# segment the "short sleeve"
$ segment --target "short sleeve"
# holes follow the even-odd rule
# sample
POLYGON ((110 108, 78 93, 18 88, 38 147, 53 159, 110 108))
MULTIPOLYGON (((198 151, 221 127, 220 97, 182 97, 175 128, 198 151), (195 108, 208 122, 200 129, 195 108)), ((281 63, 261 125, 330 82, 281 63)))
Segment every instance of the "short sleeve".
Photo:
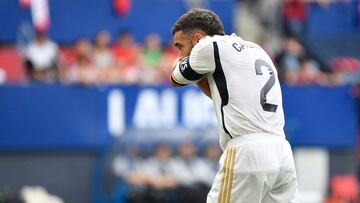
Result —
POLYGON ((212 37, 207 37, 199 41, 199 43, 195 45, 190 54, 190 56, 186 57, 179 61, 179 63, 174 67, 173 72, 171 78, 173 82, 179 85, 185 85, 190 84, 196 82, 202 78, 205 74, 211 73, 215 70, 215 66, 212 37))

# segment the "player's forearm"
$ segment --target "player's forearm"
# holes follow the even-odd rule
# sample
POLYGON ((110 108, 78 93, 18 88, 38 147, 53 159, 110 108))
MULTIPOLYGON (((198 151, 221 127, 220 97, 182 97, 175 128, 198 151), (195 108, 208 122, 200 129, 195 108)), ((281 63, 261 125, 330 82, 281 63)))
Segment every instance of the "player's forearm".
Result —
POLYGON ((177 59, 174 61, 173 66, 174 66, 173 71, 170 78, 171 82, 171 85, 175 87, 181 87, 188 84, 195 83, 205 95, 211 98, 211 94, 209 85, 207 79, 207 78, 191 69, 191 68, 187 60, 188 60, 189 56, 185 58, 184 57, 182 62, 177 59), (180 67, 180 63, 184 63, 182 67, 180 67))
POLYGON ((209 85, 206 77, 203 77, 201 80, 196 83, 196 84, 203 93, 210 98, 211 98, 211 93, 209 85))

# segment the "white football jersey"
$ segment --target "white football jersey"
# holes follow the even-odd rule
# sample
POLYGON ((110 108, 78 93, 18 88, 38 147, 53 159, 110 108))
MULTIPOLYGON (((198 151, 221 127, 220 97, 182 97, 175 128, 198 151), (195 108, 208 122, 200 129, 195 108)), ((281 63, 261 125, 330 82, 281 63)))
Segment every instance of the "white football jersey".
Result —
POLYGON ((174 82, 180 85, 186 85, 200 80, 203 76, 207 77, 218 122, 220 133, 220 143, 222 148, 225 149, 227 142, 234 137, 240 136, 245 134, 260 133, 269 133, 281 136, 285 136, 283 131, 284 121, 281 90, 276 69, 272 61, 266 52, 258 45, 252 42, 246 41, 239 37, 233 34, 233 35, 206 37, 199 41, 193 48, 189 57, 183 58, 175 67, 171 77, 174 82))

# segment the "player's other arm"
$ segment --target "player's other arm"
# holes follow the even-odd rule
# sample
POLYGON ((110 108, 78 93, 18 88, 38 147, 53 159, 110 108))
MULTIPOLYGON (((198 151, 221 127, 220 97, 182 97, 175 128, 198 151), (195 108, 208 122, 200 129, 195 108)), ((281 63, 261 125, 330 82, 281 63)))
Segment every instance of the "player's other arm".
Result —
POLYGON ((205 77, 204 76, 201 80, 196 83, 196 84, 203 93, 210 98, 211 98, 211 93, 207 78, 205 77))

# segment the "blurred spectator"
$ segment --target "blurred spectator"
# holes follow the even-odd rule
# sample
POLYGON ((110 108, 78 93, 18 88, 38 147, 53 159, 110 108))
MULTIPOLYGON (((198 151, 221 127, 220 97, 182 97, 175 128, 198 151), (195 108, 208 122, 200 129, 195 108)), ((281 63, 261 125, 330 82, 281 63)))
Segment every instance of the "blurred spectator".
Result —
POLYGON ((295 85, 301 85, 324 84, 328 84, 327 79, 328 81, 329 76, 321 72, 319 68, 319 64, 314 60, 308 57, 304 49, 300 43, 294 38, 289 37, 284 40, 284 44, 282 52, 276 57, 276 61, 278 64, 279 69, 280 79, 284 81, 288 84, 295 85))
POLYGON ((287 0, 283 1, 283 14, 284 26, 284 30, 287 35, 294 35, 299 34, 304 32, 305 22, 306 24, 307 18, 307 2, 304 0, 287 0))
POLYGON ((110 40, 111 40, 109 32, 105 30, 102 30, 96 35, 94 45, 93 56, 95 67, 102 69, 106 68, 110 68, 114 66, 115 61, 110 48, 110 40))
POLYGON ((219 143, 208 143, 205 148, 204 153, 205 153, 204 156, 203 161, 206 166, 207 170, 206 176, 204 175, 203 183, 208 184, 206 185, 210 188, 212 184, 216 174, 219 168, 219 161, 221 154, 221 150, 218 144, 219 143))
POLYGON ((179 184, 177 192, 179 197, 180 202, 187 202, 202 203, 206 201, 207 194, 209 190, 209 186, 205 183, 209 175, 215 175, 210 172, 211 171, 207 166, 200 158, 196 156, 196 150, 195 145, 188 141, 185 141, 180 144, 178 152, 179 154, 174 161, 175 166, 174 168, 179 184))
POLYGON ((111 40, 109 32, 105 30, 102 30, 96 35, 95 40, 93 54, 93 58, 95 67, 98 69, 96 79, 96 84, 110 84, 117 83, 121 82, 121 72, 116 65, 116 62, 112 51, 110 47, 110 42, 111 40))
POLYGON ((259 15, 259 20, 261 24, 265 29, 267 33, 268 36, 270 31, 272 33, 278 34, 280 18, 280 5, 282 1, 283 0, 269 0, 263 1, 259 0, 261 1, 254 1, 258 3, 256 3, 256 15, 259 15))
POLYGON ((175 198, 176 188, 178 185, 178 181, 174 172, 174 167, 173 160, 171 156, 171 150, 169 146, 160 142, 155 148, 154 156, 150 158, 145 162, 143 169, 144 172, 147 177, 147 181, 149 185, 149 190, 147 194, 149 203, 154 203, 165 202, 163 203, 172 202, 175 198))
POLYGON ((126 202, 170 202, 174 201, 179 202, 206 202, 207 194, 210 189, 212 183, 218 169, 218 162, 220 154, 220 147, 214 143, 207 144, 204 151, 204 157, 198 157, 197 154, 196 146, 188 140, 184 140, 179 144, 177 157, 173 158, 171 153, 171 149, 169 145, 163 143, 159 143, 155 146, 153 154, 145 160, 140 155, 140 150, 139 145, 135 144, 127 145, 125 153, 118 153, 113 160, 112 165, 112 169, 114 174, 128 185, 126 193, 126 202))
POLYGON ((303 58, 300 62, 300 66, 298 74, 297 84, 306 85, 317 84, 319 83, 321 78, 320 74, 321 74, 317 64, 312 60, 307 58, 303 58))
POLYGON ((128 203, 138 202, 142 202, 146 197, 146 187, 147 181, 146 176, 142 173, 144 162, 144 160, 140 157, 139 153, 139 149, 137 145, 131 145, 127 146, 127 150, 126 154, 118 154, 115 158, 113 162, 113 170, 115 175, 128 184, 128 189, 126 193, 126 199, 128 203))
POLYGON ((338 75, 339 81, 336 82, 339 82, 334 84, 359 84, 360 82, 360 62, 358 59, 351 57, 346 57, 338 56, 340 57, 333 58, 330 63, 330 67, 334 74, 338 75))
POLYGON ((117 42, 113 48, 112 50, 117 63, 120 69, 121 69, 122 79, 125 83, 134 83, 138 82, 139 74, 140 74, 139 69, 139 61, 140 49, 136 43, 135 43, 132 35, 130 32, 124 31, 126 32, 121 32, 118 37, 117 42))
POLYGON ((124 31, 126 32, 121 32, 118 37, 117 42, 113 48, 113 53, 115 57, 115 58, 120 65, 126 69, 127 68, 134 66, 136 66, 138 62, 139 48, 135 42, 134 41, 132 34, 130 32, 124 31))
POLYGON ((290 84, 296 84, 298 81, 298 75, 301 65, 301 61, 304 57, 304 51, 302 46, 301 45, 295 38, 289 37, 284 40, 283 49, 279 55, 276 58, 280 71, 279 72, 280 76, 280 80, 284 80, 286 82, 290 84))
POLYGON ((58 45, 47 37, 46 33, 42 32, 37 32, 34 40, 25 48, 24 55, 25 63, 28 74, 30 79, 46 83, 55 82, 57 75, 56 71, 57 67, 58 53, 58 45))
POLYGON ((163 59, 164 54, 163 51, 161 44, 161 40, 159 35, 153 33, 146 36, 144 45, 143 49, 141 53, 141 67, 143 68, 142 81, 144 83, 157 83, 159 78, 161 77, 158 72, 160 66, 163 59))
POLYGON ((77 84, 93 84, 96 80, 96 72, 91 55, 92 49, 90 41, 86 38, 82 38, 76 42, 73 55, 73 59, 67 59, 71 61, 68 62, 69 67, 63 67, 60 71, 61 78, 64 83, 77 84))
POLYGON ((173 68, 172 66, 175 60, 176 59, 180 56, 179 55, 178 51, 173 44, 172 40, 166 47, 165 50, 160 66, 158 70, 158 78, 159 83, 164 84, 169 84, 170 82, 170 76, 173 68))
POLYGON ((148 35, 147 34, 142 52, 142 63, 143 67, 148 68, 157 68, 159 65, 163 56, 163 51, 161 45, 161 40, 159 35, 153 33, 148 35))

